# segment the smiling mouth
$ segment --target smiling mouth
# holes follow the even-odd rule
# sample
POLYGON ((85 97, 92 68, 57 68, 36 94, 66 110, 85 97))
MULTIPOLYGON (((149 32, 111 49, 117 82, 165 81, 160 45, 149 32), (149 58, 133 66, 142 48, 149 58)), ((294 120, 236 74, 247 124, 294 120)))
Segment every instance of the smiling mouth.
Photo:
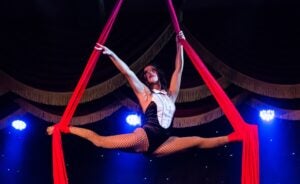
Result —
POLYGON ((153 79, 151 80, 155 79, 156 76, 152 75, 154 76, 149 76, 149 79, 153 79))

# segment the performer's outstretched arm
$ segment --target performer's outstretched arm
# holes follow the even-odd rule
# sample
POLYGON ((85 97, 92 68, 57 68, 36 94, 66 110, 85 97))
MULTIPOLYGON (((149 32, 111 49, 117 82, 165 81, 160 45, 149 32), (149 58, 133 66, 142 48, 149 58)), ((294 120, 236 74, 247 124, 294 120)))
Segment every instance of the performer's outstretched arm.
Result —
POLYGON ((108 48, 98 43, 97 43, 95 47, 96 50, 102 51, 103 54, 107 55, 111 59, 113 63, 124 76, 125 76, 133 90, 139 100, 140 104, 141 105, 144 110, 148 104, 147 101, 149 100, 148 97, 150 94, 151 93, 148 87, 143 83, 142 83, 136 75, 123 60, 118 57, 115 53, 108 48))
POLYGON ((182 31, 180 31, 178 35, 176 37, 177 50, 175 62, 175 69, 172 75, 170 84, 169 88, 169 92, 171 99, 175 102, 178 95, 180 89, 182 73, 184 64, 183 48, 181 44, 180 43, 180 39, 185 39, 185 37, 182 31))

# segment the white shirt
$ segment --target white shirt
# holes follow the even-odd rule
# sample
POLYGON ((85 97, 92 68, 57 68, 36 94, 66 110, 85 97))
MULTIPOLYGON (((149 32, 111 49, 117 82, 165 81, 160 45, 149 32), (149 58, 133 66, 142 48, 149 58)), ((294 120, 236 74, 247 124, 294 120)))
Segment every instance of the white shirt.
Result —
POLYGON ((152 92, 152 101, 156 104, 157 108, 157 115, 159 123, 162 127, 166 129, 170 127, 174 114, 176 107, 175 109, 175 105, 165 90, 159 90, 153 89, 152 92))

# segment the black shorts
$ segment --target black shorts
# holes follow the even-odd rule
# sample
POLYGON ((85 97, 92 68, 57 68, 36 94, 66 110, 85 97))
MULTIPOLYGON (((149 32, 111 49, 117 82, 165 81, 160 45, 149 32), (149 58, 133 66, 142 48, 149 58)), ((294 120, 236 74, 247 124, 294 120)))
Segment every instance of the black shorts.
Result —
POLYGON ((146 154, 150 154, 152 153, 161 145, 170 137, 170 134, 168 129, 165 129, 158 124, 154 123, 147 123, 142 127, 145 131, 146 132, 149 144, 149 147, 146 153, 146 154))

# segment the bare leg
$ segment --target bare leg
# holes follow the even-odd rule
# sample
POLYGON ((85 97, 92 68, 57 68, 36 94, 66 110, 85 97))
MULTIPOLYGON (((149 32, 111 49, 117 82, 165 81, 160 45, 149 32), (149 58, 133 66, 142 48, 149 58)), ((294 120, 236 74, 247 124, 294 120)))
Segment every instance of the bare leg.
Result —
MULTIPOLYGON (((149 145, 146 133, 145 132, 142 128, 137 128, 133 133, 116 135, 110 136, 102 136, 98 134, 91 130, 83 128, 77 127, 71 127, 73 126, 69 127, 70 133, 81 137, 88 140, 98 147, 113 149, 127 149, 132 150, 136 152, 144 152, 148 150, 149 145)), ((48 127, 47 131, 50 136, 53 132, 53 127, 48 127)))
POLYGON ((205 149, 218 147, 223 145, 229 143, 228 136, 222 136, 218 137, 204 138, 202 138, 202 144, 201 142, 198 146, 198 148, 203 148, 205 149))
POLYGON ((201 137, 194 136, 190 137, 171 137, 159 147, 155 150, 153 154, 156 156, 164 156, 181 151, 191 148, 195 147, 196 148, 212 148, 220 146, 225 144, 229 142, 227 136, 216 137, 210 138, 203 138, 201 137))

